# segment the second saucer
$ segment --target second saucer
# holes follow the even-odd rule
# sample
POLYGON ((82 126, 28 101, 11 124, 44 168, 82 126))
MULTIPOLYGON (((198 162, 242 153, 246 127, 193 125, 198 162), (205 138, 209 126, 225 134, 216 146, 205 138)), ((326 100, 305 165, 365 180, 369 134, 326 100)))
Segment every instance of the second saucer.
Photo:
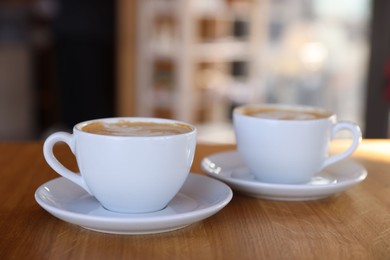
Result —
POLYGON ((254 197, 274 200, 297 201, 322 199, 343 191, 359 183, 365 179, 367 175, 366 169, 361 165, 351 159, 346 159, 328 167, 312 178, 308 183, 300 184, 280 184, 266 183, 258 181, 246 166, 241 157, 237 151, 229 151, 215 154, 204 158, 201 163, 201 167, 204 172, 210 176, 220 180, 226 183, 234 190, 243 194, 254 197))

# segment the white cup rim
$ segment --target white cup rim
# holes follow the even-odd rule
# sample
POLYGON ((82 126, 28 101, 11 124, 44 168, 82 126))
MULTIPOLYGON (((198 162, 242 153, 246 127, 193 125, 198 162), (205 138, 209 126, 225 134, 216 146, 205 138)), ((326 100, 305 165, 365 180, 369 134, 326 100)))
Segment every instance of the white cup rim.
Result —
POLYGON ((233 114, 248 118, 252 118, 256 120, 272 121, 285 122, 296 122, 303 121, 307 122, 309 121, 328 120, 331 118, 336 117, 334 113, 326 109, 318 107, 302 105, 279 104, 270 104, 264 103, 266 104, 248 104, 236 107, 233 111, 233 114), (297 119, 289 120, 285 120, 269 118, 262 118, 256 117, 243 113, 244 109, 245 110, 249 108, 275 108, 285 110, 292 110, 305 112, 306 111, 314 112, 325 115, 324 117, 307 120, 297 119))
POLYGON ((84 135, 94 136, 103 138, 128 139, 139 139, 144 138, 148 139, 157 138, 169 138, 186 135, 190 135, 197 131, 195 126, 185 122, 177 120, 171 119, 160 118, 152 117, 108 117, 102 118, 93 119, 81 122, 76 124, 73 128, 73 132, 78 133, 84 135), (93 122, 101 121, 108 122, 116 122, 124 120, 122 121, 139 122, 151 122, 160 123, 175 124, 179 124, 187 126, 191 128, 191 131, 186 132, 178 134, 172 134, 156 136, 127 136, 111 135, 107 135, 82 131, 82 127, 93 122))

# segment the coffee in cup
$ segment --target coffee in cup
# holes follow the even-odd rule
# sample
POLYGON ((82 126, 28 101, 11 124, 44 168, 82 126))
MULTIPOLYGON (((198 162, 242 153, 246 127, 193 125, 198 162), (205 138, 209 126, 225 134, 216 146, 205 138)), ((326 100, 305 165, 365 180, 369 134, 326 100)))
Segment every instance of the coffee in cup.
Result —
POLYGON ((126 213, 144 213, 162 210, 178 192, 186 180, 193 161, 196 143, 196 128, 183 122, 173 120, 153 118, 107 118, 83 122, 74 126, 72 134, 61 132, 54 133, 47 138, 44 144, 44 155, 47 162, 56 172, 80 186, 97 199, 103 207, 111 211, 126 213), (70 148, 76 158, 80 173, 72 172, 61 164, 53 154, 54 144, 64 141, 70 148))
POLYGON ((314 107, 271 104, 263 105, 247 105, 236 108, 233 112, 233 119, 238 151, 247 166, 259 181, 271 183, 292 184, 304 183, 327 166, 350 156, 358 146, 361 140, 361 131, 358 125, 352 122, 336 120, 336 115, 329 111, 314 107), (346 130, 352 133, 352 145, 345 151, 336 155, 328 156, 328 150, 331 141, 340 130, 346 130))
POLYGON ((152 122, 134 121, 120 120, 116 122, 95 121, 87 124, 80 129, 85 132, 96 134, 118 136, 166 136, 179 134, 183 134, 189 132, 193 130, 193 128, 187 125, 179 123, 162 123, 152 122))
POLYGON ((309 120, 326 118, 332 115, 329 112, 317 110, 307 109, 302 108, 298 109, 278 107, 257 107, 249 106, 242 109, 241 113, 246 115, 264 119, 285 120, 309 120))

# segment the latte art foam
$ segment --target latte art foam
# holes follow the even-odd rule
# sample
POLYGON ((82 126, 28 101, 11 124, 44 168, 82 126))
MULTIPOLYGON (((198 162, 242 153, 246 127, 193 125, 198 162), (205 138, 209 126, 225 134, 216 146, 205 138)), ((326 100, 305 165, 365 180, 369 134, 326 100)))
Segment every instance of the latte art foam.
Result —
POLYGON ((248 107, 241 110, 241 114, 242 113, 249 116, 265 119, 284 120, 299 120, 297 121, 306 120, 312 120, 329 117, 331 115, 327 112, 322 112, 314 110, 302 109, 301 110, 297 109, 270 108, 264 107, 266 108, 258 107, 248 107))
POLYGON ((252 116, 262 118, 269 119, 288 120, 307 120, 314 119, 318 118, 315 115, 303 113, 302 112, 286 111, 269 111, 271 112, 253 113, 252 116))
POLYGON ((164 136, 181 134, 186 133, 192 131, 192 128, 184 124, 172 123, 141 122, 120 121, 113 123, 105 122, 101 121, 98 121, 87 124, 81 130, 85 132, 103 135, 120 136, 164 136))

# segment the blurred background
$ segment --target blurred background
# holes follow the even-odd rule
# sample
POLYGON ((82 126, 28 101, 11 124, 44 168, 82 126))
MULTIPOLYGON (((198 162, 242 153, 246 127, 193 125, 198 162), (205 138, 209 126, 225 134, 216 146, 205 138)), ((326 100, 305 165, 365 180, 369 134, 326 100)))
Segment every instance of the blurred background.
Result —
POLYGON ((53 131, 70 130, 75 123, 89 119, 113 116, 148 116, 172 118, 187 121, 199 127, 199 140, 210 142, 234 142, 231 124, 231 112, 234 107, 247 103, 279 103, 313 105, 333 110, 342 119, 355 121, 361 126, 366 138, 388 138, 388 103, 390 99, 390 32, 386 25, 390 24, 390 4, 385 0, 133 0, 2 0, 0 4, 0 140, 42 139, 53 131))

